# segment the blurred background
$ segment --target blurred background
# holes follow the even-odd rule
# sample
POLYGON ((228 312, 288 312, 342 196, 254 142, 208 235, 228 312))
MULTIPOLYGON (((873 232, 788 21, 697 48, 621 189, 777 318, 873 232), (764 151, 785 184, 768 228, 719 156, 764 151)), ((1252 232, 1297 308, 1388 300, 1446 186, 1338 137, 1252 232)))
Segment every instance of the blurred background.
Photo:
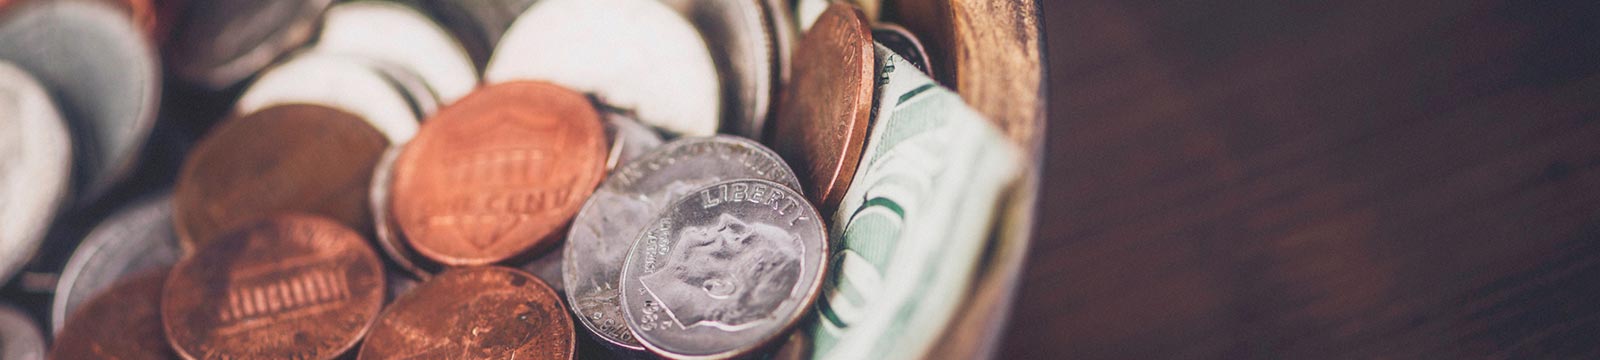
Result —
POLYGON ((1000 358, 1596 358, 1600 346, 1600 190, 1600 65, 1600 2, 1431 1, 1042 1, 1048 58, 1049 124, 1039 223, 1000 358))

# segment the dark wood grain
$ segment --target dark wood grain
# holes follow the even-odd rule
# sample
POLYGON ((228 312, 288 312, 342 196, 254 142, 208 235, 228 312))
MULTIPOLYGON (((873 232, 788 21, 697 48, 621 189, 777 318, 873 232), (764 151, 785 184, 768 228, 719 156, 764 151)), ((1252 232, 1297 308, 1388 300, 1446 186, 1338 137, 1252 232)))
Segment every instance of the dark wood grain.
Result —
POLYGON ((1600 355, 1600 126, 1600 2, 1433 1, 1366 0, 1343 2, 1263 1, 1197 2, 1106 0, 1045 2, 1050 100, 1045 177, 1039 226, 1001 358, 1594 358, 1600 355))

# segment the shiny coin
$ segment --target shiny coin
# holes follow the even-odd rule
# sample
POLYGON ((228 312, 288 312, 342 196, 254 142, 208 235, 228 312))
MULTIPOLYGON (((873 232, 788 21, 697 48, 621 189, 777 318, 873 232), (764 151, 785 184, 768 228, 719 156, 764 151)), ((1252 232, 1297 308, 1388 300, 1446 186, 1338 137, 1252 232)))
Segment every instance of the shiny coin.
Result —
POLYGON ((131 171, 155 121, 161 79, 153 50, 125 14, 104 3, 79 1, 33 1, 16 6, 0 22, 0 59, 9 60, 33 75, 49 90, 74 133, 75 178, 78 185, 77 204, 92 202, 131 171))
POLYGON ((572 359, 575 352, 575 336, 571 321, 555 292, 541 280, 517 270, 494 266, 465 268, 447 271, 425 282, 390 305, 374 326, 357 359, 572 359))
POLYGON ((809 199, 826 212, 837 206, 852 179, 859 160, 872 114, 876 64, 873 45, 865 19, 860 11, 849 5, 836 3, 830 6, 803 39, 797 52, 792 85, 788 90, 774 128, 776 133, 769 137, 772 147, 790 163, 799 177, 809 199))
POLYGON ((611 140, 611 149, 608 154, 606 168, 608 172, 645 154, 664 143, 662 137, 653 130, 624 115, 606 112, 602 115, 605 119, 608 136, 611 140))
POLYGON ((709 135, 715 133, 720 122, 721 100, 717 71, 705 42, 687 20, 659 2, 626 0, 542 0, 531 7, 514 23, 497 48, 485 72, 486 82, 493 83, 521 79, 550 81, 580 92, 592 93, 608 105, 630 110, 642 122, 679 135, 709 135))
POLYGON ((636 239, 621 273, 621 299, 628 328, 650 350, 672 358, 723 358, 744 355, 785 335, 816 298, 826 264, 828 244, 822 218, 800 194, 779 183, 754 179, 722 182, 693 191, 655 218, 636 239))
POLYGON ((80 311, 73 313, 64 326, 58 330, 50 355, 51 359, 148 359, 152 360, 171 359, 178 357, 167 342, 163 331, 159 312, 163 284, 169 272, 169 267, 162 266, 146 269, 107 285, 107 289, 86 300, 80 311))
POLYGON ((441 21, 457 38, 465 48, 479 70, 488 62, 490 53, 514 20, 537 0, 475 0, 471 1, 449 0, 423 0, 425 7, 441 21))
POLYGON ((47 349, 44 336, 31 317, 20 309, 7 304, 0 303, 0 359, 6 359, 33 360, 44 359, 47 349))
POLYGON ((396 65, 419 76, 444 104, 452 103, 475 88, 478 82, 476 69, 466 51, 451 35, 425 15, 400 3, 377 1, 357 1, 335 5, 327 12, 321 32, 313 51, 347 54, 396 65))
POLYGON ((392 142, 402 142, 414 136, 421 117, 411 105, 415 97, 431 98, 432 94, 427 93, 412 95, 396 85, 392 78, 368 61, 353 57, 322 53, 305 53, 268 70, 246 89, 235 106, 235 114, 246 115, 274 106, 289 104, 314 104, 340 110, 355 115, 383 133, 392 142))
POLYGON ((560 240, 559 234, 603 177, 606 149, 604 130, 597 112, 585 96, 550 83, 521 81, 486 86, 444 109, 426 123, 396 160, 392 196, 394 214, 409 244, 426 258, 447 265, 478 265, 498 262, 522 254, 549 248, 560 240))
POLYGON ((116 212, 97 225, 82 241, 66 264, 57 283, 51 311, 52 331, 60 332, 68 319, 84 301, 95 297, 120 279, 151 269, 170 266, 181 257, 181 249, 172 226, 171 194, 164 194, 143 199, 116 212))
POLYGON ((880 23, 872 26, 872 36, 874 41, 884 46, 907 61, 923 73, 933 77, 932 69, 929 64, 928 55, 922 44, 917 37, 901 26, 888 23, 880 23))
POLYGON ((379 313, 385 295, 384 274, 376 256, 356 232, 332 220, 315 216, 286 214, 237 228, 203 247, 174 267, 161 296, 162 323, 170 343, 184 358, 331 359, 353 347, 379 313))
POLYGON ((170 69, 184 80, 216 89, 228 88, 265 68, 276 59, 304 45, 315 35, 322 14, 331 4, 333 0, 292 0, 270 1, 248 0, 208 0, 191 2, 185 12, 178 30, 166 51, 170 69))
POLYGON ((54 216, 66 197, 70 184, 72 143, 66 125, 46 90, 30 74, 5 61, 0 61, 0 200, 0 231, 0 282, 6 281, 30 259, 43 241, 54 216))
POLYGON ((568 302, 582 324, 603 341, 629 349, 644 350, 625 324, 620 306, 618 280, 628 253, 637 235, 650 225, 652 220, 668 206, 694 190, 720 181, 738 179, 765 179, 798 189, 797 180, 788 167, 775 153, 752 141, 730 136, 717 136, 706 138, 685 138, 672 142, 617 170, 595 192, 575 219, 569 232, 563 271, 568 302))
MULTIPOLYGON (((774 70, 778 78, 777 88, 780 96, 784 87, 789 81, 795 44, 798 40, 798 31, 793 13, 786 4, 786 0, 762 0, 763 9, 767 19, 773 39, 773 52, 777 59, 774 70)), ((758 140, 764 137, 753 137, 758 140)))
POLYGON ((232 227, 254 222, 259 218, 287 211, 306 212, 330 217, 358 231, 369 229, 371 217, 367 205, 373 167, 388 144, 382 135, 355 115, 325 107, 312 105, 280 105, 227 121, 211 131, 190 153, 178 177, 174 197, 174 223, 181 242, 190 251, 232 227))
POLYGON ((726 131, 752 138, 760 138, 768 118, 768 112, 777 93, 776 58, 774 39, 760 0, 664 0, 663 2, 691 21, 704 37, 721 76, 722 102, 722 128, 726 131))

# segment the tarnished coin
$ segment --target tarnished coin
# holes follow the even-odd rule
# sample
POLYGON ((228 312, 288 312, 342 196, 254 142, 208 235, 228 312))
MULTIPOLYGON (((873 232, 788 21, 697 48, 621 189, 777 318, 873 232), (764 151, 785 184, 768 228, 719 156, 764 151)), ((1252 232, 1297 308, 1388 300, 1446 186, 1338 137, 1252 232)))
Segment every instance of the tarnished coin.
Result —
POLYGON ((20 309, 7 304, 0 303, 0 359, 38 360, 45 358, 47 349, 44 336, 31 317, 20 309))
POLYGON ((789 167, 774 153, 753 141, 730 136, 704 138, 685 138, 674 141, 615 171, 590 198, 576 217, 568 235, 563 272, 568 301, 581 323, 599 338, 616 346, 636 350, 644 349, 628 330, 620 306, 618 279, 629 251, 638 235, 668 206, 692 191, 724 180, 745 179, 770 180, 792 188, 800 188, 789 167))
POLYGON ((477 71, 465 49, 445 30, 421 12, 400 3, 380 1, 358 1, 338 4, 329 9, 313 51, 347 54, 396 65, 419 76, 444 104, 452 103, 474 89, 478 83, 477 71))
POLYGON ((465 48, 479 70, 488 62, 489 56, 504 33, 511 25, 513 21, 537 0, 474 0, 470 1, 452 0, 423 0, 423 5, 433 14, 455 35, 465 48))
POLYGON ((169 276, 161 298, 162 323, 171 346, 186 358, 285 359, 332 359, 355 345, 378 315, 386 292, 381 264, 358 233, 330 219, 306 215, 281 214, 265 220, 236 228, 178 263, 169 276))
POLYGON ((432 93, 412 95, 400 88, 383 72, 368 61, 349 56, 313 52, 300 54, 281 64, 269 69, 247 88, 236 103, 234 113, 238 115, 246 115, 274 106, 290 104, 313 104, 340 110, 357 116, 381 132, 393 143, 403 142, 415 135, 421 116, 410 105, 417 96, 431 99, 432 93))
POLYGON ((688 19, 704 37, 720 74, 722 94, 721 128, 727 132, 760 139, 769 115, 769 111, 777 94, 776 62, 780 61, 774 51, 775 40, 760 0, 662 0, 668 5, 688 19))
POLYGON ((46 89, 25 71, 5 61, 0 61, 0 200, 0 240, 0 282, 5 282, 32 257, 44 239, 53 218, 64 202, 71 184, 72 143, 67 127, 46 89))
POLYGON ((145 269, 113 283, 106 284, 108 288, 88 299, 79 311, 72 314, 64 327, 59 328, 49 356, 53 359, 116 359, 133 360, 140 359, 159 360, 172 359, 178 357, 166 341, 159 311, 164 282, 171 267, 161 266, 155 268, 145 269))
POLYGON ((19 4, 0 20, 0 59, 7 60, 35 76, 51 93, 73 132, 77 204, 92 202, 132 170, 154 123, 159 102, 160 76, 156 58, 149 44, 124 13, 104 3, 81 1, 33 1, 19 4))
POLYGON ((509 268, 490 266, 454 269, 444 272, 425 282, 390 305, 377 322, 362 346, 358 359, 572 359, 575 352, 575 336, 571 321, 555 292, 542 281, 528 274, 509 268))
POLYGON ((650 350, 672 358, 724 358, 744 355, 785 335, 814 302, 822 282, 828 247, 824 225, 816 210, 799 193, 781 184, 764 180, 748 179, 722 182, 695 190, 660 214, 637 237, 621 273, 621 298, 628 329, 650 350))
POLYGON ((191 251, 232 227, 254 222, 260 218, 288 211, 305 212, 330 217, 358 231, 367 232, 371 221, 367 197, 375 163, 388 144, 381 134, 355 115, 317 105, 282 105, 268 108, 224 122, 214 129, 190 152, 178 177, 174 197, 174 221, 181 243, 191 251))
POLYGON ((660 2, 628 0, 541 0, 530 8, 512 25, 498 46, 485 72, 485 82, 494 83, 521 79, 550 81, 580 92, 591 93, 608 105, 630 110, 639 121, 679 135, 712 135, 720 123, 721 99, 716 68, 704 42, 692 24, 660 2))
POLYGON ((793 166, 809 198, 821 209, 828 211, 838 204, 851 181, 861 155, 872 114, 876 64, 874 49, 865 18, 860 11, 850 5, 837 3, 831 5, 802 40, 796 54, 793 81, 785 96, 770 142, 776 151, 793 166))
POLYGON ((208 0, 190 2, 175 35, 165 50, 169 69, 182 79, 218 90, 230 87, 265 68, 276 59, 300 47, 312 39, 320 23, 321 15, 331 4, 333 0, 285 0, 271 1, 249 0, 208 0))
POLYGON ((55 287, 51 311, 52 331, 59 332, 79 306, 87 300, 95 297, 121 279, 150 269, 167 267, 178 261, 182 252, 172 225, 171 194, 162 194, 142 199, 119 210, 101 222, 85 237, 68 260, 55 287))
POLYGON ((560 240, 559 230, 563 229, 602 178, 606 156, 605 132, 595 109, 583 95, 550 83, 520 81, 488 85, 447 107, 423 125, 417 136, 405 146, 395 164, 391 208, 409 244, 426 258, 447 265, 477 265, 495 263, 522 254, 549 248, 560 240))
POLYGON ((913 34, 901 26, 890 23, 879 23, 872 26, 872 36, 874 41, 884 46, 930 77, 934 77, 927 53, 919 39, 913 34))

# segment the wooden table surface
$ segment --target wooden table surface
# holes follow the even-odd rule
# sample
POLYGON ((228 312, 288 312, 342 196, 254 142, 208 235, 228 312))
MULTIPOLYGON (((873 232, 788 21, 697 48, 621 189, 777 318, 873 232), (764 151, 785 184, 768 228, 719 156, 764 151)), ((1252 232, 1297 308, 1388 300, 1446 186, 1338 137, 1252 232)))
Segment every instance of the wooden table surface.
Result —
POLYGON ((1600 124, 1600 2, 1358 0, 1345 2, 1247 1, 1052 0, 1044 2, 1050 100, 1045 177, 1037 234, 1000 358, 1597 358, 1600 350, 1600 124))

